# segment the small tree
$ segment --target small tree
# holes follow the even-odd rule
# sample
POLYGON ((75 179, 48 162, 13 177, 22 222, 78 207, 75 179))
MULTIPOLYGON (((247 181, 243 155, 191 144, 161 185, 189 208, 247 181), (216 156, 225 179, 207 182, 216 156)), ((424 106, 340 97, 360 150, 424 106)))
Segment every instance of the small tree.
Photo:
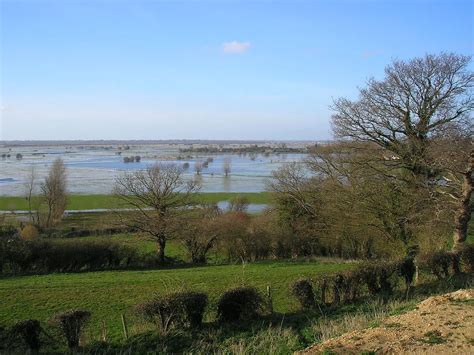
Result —
POLYGON ((28 206, 28 212, 31 223, 37 226, 40 226, 40 208, 41 200, 34 196, 37 191, 37 176, 35 168, 32 166, 25 185, 25 198, 27 202, 28 206))
POLYGON ((41 186, 41 194, 42 200, 46 205, 47 210, 46 214, 45 227, 48 228, 62 219, 67 203, 66 178, 66 168, 62 159, 59 158, 54 161, 48 174, 41 186))
POLYGON ((225 158, 224 161, 223 166, 223 170, 224 174, 226 177, 230 174, 231 170, 231 162, 230 158, 225 158))
POLYGON ((200 161, 196 161, 194 165, 194 169, 196 173, 196 175, 200 175, 202 171, 203 167, 203 163, 200 161))

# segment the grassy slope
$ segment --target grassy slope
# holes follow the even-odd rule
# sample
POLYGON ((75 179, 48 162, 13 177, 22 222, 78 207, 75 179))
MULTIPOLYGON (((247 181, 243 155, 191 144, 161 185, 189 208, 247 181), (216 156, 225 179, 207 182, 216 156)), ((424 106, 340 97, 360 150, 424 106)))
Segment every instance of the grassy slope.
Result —
POLYGON ((209 293, 211 304, 215 303, 218 295, 226 289, 243 283, 254 285, 263 292, 268 284, 272 286, 275 311, 286 312, 296 309, 297 304, 289 294, 289 284, 301 276, 313 277, 321 273, 326 273, 348 268, 350 264, 295 262, 264 262, 244 265, 230 265, 147 271, 118 271, 71 274, 58 274, 35 276, 28 276, 0 279, 0 319, 2 323, 10 324, 17 320, 36 318, 44 322, 56 312, 73 308, 84 308, 93 312, 90 331, 97 337, 100 321, 105 320, 108 325, 111 338, 120 339, 121 335, 120 313, 130 313, 132 307, 142 301, 149 299, 154 293, 175 290, 183 287, 195 290, 201 290, 209 293))
MULTIPOLYGON (((112 208, 120 207, 120 203, 111 195, 70 195, 67 208, 73 210, 112 208)), ((237 195, 242 195, 247 197, 250 203, 261 204, 269 203, 270 198, 269 193, 265 192, 259 193, 198 193, 197 197, 199 201, 208 203, 228 200, 237 195)), ((27 210, 27 203, 24 197, 20 197, 0 196, 0 210, 27 210)))

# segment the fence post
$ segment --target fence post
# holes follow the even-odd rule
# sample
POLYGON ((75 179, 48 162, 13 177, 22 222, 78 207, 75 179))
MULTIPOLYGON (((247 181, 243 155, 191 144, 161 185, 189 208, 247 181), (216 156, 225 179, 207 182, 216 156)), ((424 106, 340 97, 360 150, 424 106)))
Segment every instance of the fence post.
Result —
POLYGON ((102 320, 102 340, 103 342, 107 342, 107 329, 105 320, 102 320))
POLYGON ((121 314, 121 318, 123 327, 124 335, 125 339, 128 339, 128 328, 125 316, 124 314, 121 314))
POLYGON ((273 314, 273 303, 271 291, 271 286, 269 285, 267 285, 267 294, 268 306, 271 314, 273 314))

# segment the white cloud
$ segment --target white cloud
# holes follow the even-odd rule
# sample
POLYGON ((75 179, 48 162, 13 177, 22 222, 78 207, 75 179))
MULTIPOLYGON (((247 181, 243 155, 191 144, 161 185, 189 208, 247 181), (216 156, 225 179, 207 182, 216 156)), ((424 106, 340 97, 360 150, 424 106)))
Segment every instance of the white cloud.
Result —
POLYGON ((226 42, 222 44, 222 50, 224 53, 231 54, 240 54, 245 52, 248 51, 251 46, 250 42, 249 42, 230 41, 232 42, 226 42))

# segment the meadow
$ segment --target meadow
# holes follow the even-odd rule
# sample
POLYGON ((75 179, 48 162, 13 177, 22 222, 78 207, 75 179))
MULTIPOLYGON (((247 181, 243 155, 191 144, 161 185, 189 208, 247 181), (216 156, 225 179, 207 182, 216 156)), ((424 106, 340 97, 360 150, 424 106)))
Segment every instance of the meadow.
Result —
MULTIPOLYGON (((0 318, 5 324, 10 325, 19 320, 28 319, 36 319, 46 322, 54 313, 74 308, 82 308, 91 311, 93 316, 88 332, 93 339, 99 336, 102 321, 106 322, 111 340, 119 340, 123 337, 122 333, 121 314, 132 315, 132 309, 136 304, 152 298, 154 294, 185 289, 203 291, 209 294, 211 306, 215 303, 220 294, 228 288, 244 284, 253 286, 265 293, 267 286, 271 287, 275 312, 285 313, 296 311, 299 304, 290 296, 289 285, 300 277, 315 277, 319 275, 349 269, 353 264, 317 261, 308 262, 270 261, 247 264, 214 266, 192 267, 170 269, 139 271, 120 271, 41 275, 14 277, 0 279, 0 318)), ((214 316, 212 312, 207 314, 207 320, 212 320, 214 316)), ((131 327, 131 333, 140 330, 131 327)))
MULTIPOLYGON (((116 208, 125 207, 119 200, 112 195, 102 194, 90 194, 86 195, 78 194, 73 195, 68 195, 68 201, 67 210, 74 210, 110 209, 116 208)), ((268 204, 271 200, 271 194, 267 192, 243 193, 236 193, 218 192, 214 193, 202 192, 195 195, 196 202, 205 203, 216 203, 230 200, 234 197, 239 196, 243 196, 252 204, 268 204)), ((15 196, 0 196, 0 211, 28 210, 28 204, 25 197, 15 196)))

